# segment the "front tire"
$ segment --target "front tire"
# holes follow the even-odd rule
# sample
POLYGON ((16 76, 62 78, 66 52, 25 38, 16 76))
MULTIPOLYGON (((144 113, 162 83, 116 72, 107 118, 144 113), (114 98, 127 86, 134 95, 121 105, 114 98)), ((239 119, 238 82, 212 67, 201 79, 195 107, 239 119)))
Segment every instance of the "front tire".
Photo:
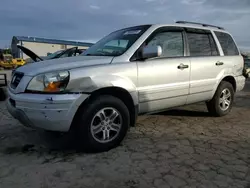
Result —
POLYGON ((234 89, 231 83, 224 81, 222 81, 218 87, 216 92, 212 100, 206 103, 208 111, 213 115, 217 117, 225 116, 226 115, 231 111, 234 100, 234 89))
POLYGON ((76 122, 76 133, 80 148, 88 152, 98 152, 107 151, 119 145, 126 135, 129 127, 130 117, 128 109, 124 103, 119 99, 115 97, 107 95, 97 97, 96 99, 90 101, 86 106, 82 106, 78 114, 79 116, 76 122))

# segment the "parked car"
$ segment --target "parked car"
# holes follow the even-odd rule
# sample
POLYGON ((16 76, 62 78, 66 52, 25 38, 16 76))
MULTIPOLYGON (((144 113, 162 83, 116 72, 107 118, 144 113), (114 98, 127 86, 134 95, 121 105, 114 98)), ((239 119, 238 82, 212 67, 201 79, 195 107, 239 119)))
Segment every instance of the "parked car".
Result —
POLYGON ((67 132, 74 132, 79 143, 85 150, 100 151, 106 151, 119 145, 124 138, 130 126, 134 126, 138 115, 154 113, 175 107, 200 102, 205 102, 210 113, 215 116, 225 116, 230 112, 233 104, 235 93, 243 89, 246 80, 243 74, 243 58, 231 35, 221 27, 190 22, 177 22, 176 24, 162 25, 141 25, 123 29, 113 32, 99 41, 77 57, 47 60, 42 63, 30 64, 17 69, 8 88, 9 98, 7 105, 8 111, 16 118, 26 126, 52 131, 67 132))
POLYGON ((67 49, 57 51, 47 56, 39 56, 29 49, 23 46, 19 45, 16 46, 24 53, 31 58, 32 61, 29 61, 29 63, 34 62, 42 61, 52 59, 67 57, 76 56, 80 54, 85 50, 83 49, 79 49, 78 47, 74 47, 67 49))
POLYGON ((248 68, 250 68, 250 59, 245 59, 245 66, 248 68))
MULTIPOLYGON (((44 57, 39 56, 29 49, 24 47, 25 46, 17 45, 18 48, 24 53, 31 58, 27 60, 26 59, 26 63, 32 63, 46 60, 53 59, 62 58, 67 57, 76 56, 84 52, 85 51, 84 49, 80 49, 77 47, 73 47, 68 49, 62 50, 57 51, 47 56, 42 56, 44 57)), ((12 70, 12 76, 15 70, 15 69, 12 70)))
POLYGON ((243 54, 242 54, 244 61, 244 70, 243 75, 247 78, 249 78, 250 76, 250 61, 249 57, 243 54))

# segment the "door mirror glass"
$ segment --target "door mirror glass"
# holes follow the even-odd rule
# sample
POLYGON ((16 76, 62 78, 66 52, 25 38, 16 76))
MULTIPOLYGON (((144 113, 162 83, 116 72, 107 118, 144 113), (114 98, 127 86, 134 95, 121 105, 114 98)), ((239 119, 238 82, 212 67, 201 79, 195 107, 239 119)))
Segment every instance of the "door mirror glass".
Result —
POLYGON ((143 59, 158 57, 160 57, 162 54, 162 50, 161 46, 145 46, 142 50, 142 55, 143 59))

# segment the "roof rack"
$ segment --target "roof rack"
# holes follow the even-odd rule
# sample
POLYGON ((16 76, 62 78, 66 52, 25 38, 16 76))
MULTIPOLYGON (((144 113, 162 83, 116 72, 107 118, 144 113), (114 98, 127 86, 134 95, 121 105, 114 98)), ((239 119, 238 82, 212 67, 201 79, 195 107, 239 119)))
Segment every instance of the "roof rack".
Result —
POLYGON ((183 24, 191 24, 200 25, 204 27, 213 27, 223 30, 225 30, 223 27, 212 25, 201 23, 194 22, 182 21, 176 21, 176 23, 183 24))

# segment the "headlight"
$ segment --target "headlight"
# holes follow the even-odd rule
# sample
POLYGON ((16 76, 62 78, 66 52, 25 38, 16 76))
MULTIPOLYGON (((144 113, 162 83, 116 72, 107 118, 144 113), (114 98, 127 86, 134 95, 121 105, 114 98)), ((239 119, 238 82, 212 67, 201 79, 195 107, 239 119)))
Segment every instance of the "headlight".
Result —
POLYGON ((62 71, 58 72, 55 72, 43 74, 37 76, 32 79, 28 85, 27 89, 26 89, 27 91, 48 92, 63 92, 67 86, 67 85, 69 81, 69 72, 67 71, 62 71))

